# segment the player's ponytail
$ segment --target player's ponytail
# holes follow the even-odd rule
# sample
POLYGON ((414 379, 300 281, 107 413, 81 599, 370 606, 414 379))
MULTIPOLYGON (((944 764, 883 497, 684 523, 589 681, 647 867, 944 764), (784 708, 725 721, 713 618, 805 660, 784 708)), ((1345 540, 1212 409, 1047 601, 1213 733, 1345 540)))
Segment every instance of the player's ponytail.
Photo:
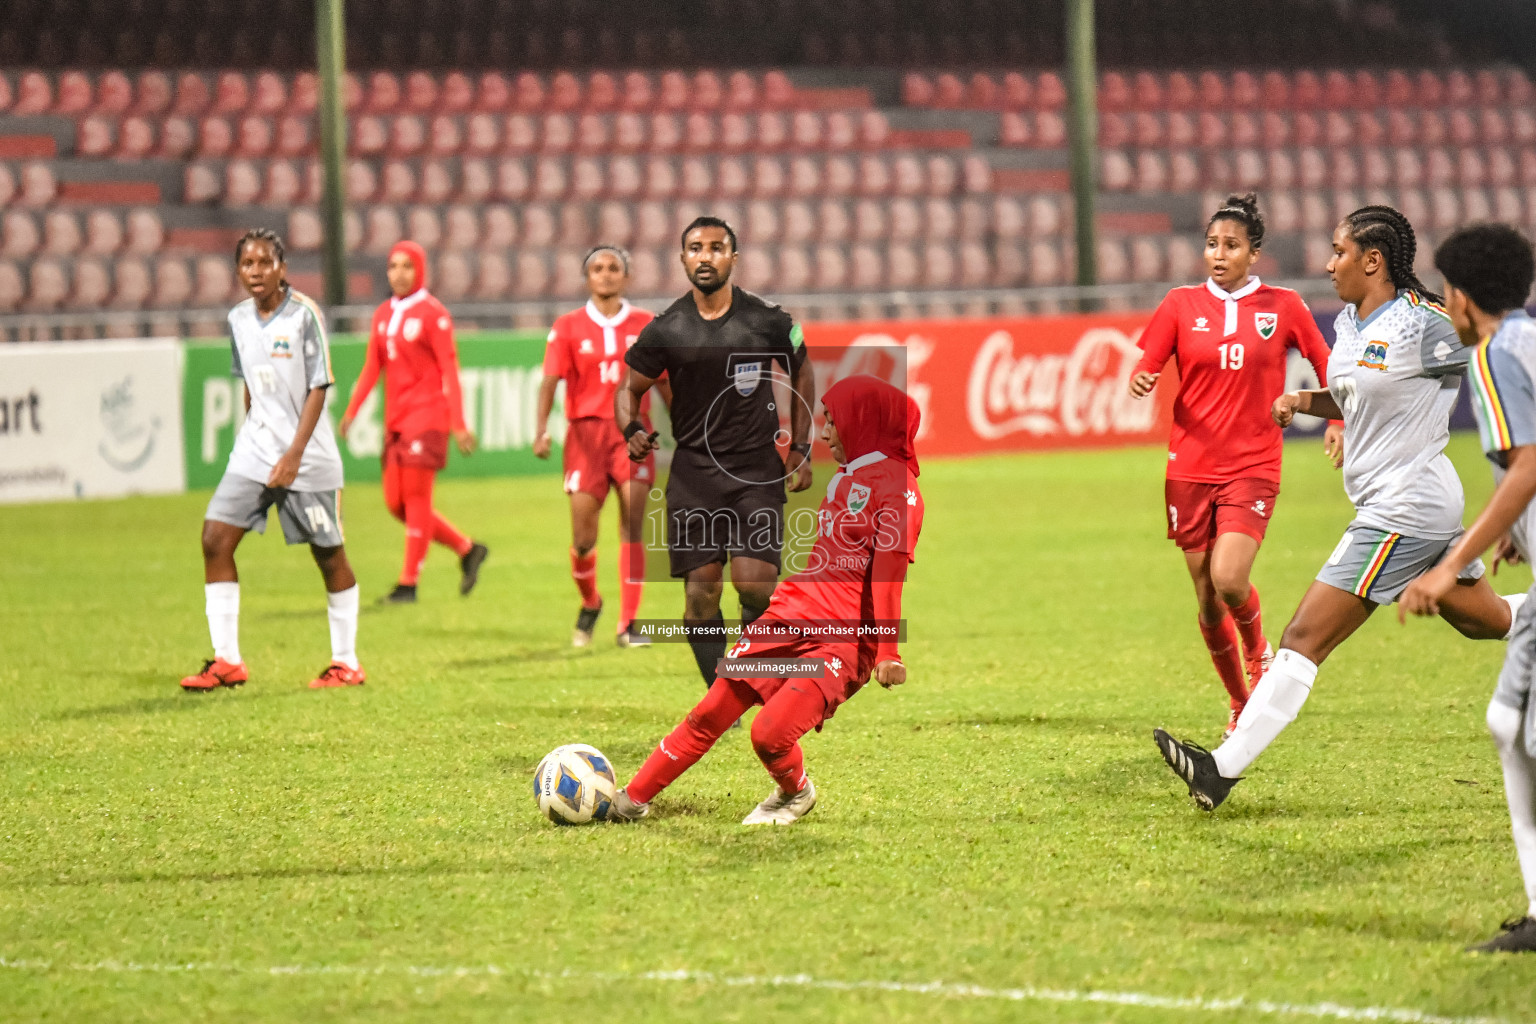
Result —
MULTIPOLYGON (((280 236, 274 230, 266 228, 253 228, 246 231, 237 242, 235 250, 235 258, 237 273, 245 245, 252 241, 263 241, 268 243, 272 248, 275 258, 280 265, 286 264, 285 247, 280 236)), ((280 283, 282 287, 286 289, 290 287, 285 274, 280 283)))
POLYGON ((1207 230, 1219 220, 1234 220, 1244 225, 1252 249, 1257 250, 1262 247, 1265 231, 1265 224, 1258 207, 1258 198, 1256 193, 1250 192, 1240 196, 1234 195, 1228 197, 1220 208, 1213 214, 1208 223, 1207 230))
POLYGON ((1429 290, 1418 278, 1414 270, 1417 243, 1415 232, 1404 214, 1389 206, 1372 204, 1354 211, 1345 220, 1351 239, 1364 251, 1375 249, 1382 253, 1390 280, 1396 288, 1409 290, 1432 302, 1439 303, 1443 301, 1441 296, 1429 290))

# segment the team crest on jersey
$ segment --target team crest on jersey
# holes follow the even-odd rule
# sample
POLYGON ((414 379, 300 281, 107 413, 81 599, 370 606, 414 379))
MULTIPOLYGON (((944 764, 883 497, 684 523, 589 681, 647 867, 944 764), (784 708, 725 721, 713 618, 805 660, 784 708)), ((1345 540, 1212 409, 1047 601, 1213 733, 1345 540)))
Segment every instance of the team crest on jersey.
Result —
POLYGON ((871 489, 868 485, 853 484, 850 488, 847 501, 849 511, 856 514, 862 511, 866 506, 871 495, 871 489))
POLYGON ((582 339, 579 346, 579 352, 583 354, 590 354, 593 350, 591 339, 582 339))
POLYGON ((1255 328, 1262 339, 1269 340, 1274 334, 1278 325, 1278 314, 1260 312, 1255 314, 1255 328))
POLYGON ((270 353, 272 358, 292 358, 293 354, 290 339, 286 336, 274 336, 271 342, 271 351, 270 353))
POLYGON ((1191 330, 1197 332, 1209 332, 1208 318, 1204 317, 1197 317, 1191 330))
POLYGON ((758 361, 737 363, 734 368, 733 383, 736 391, 744 397, 752 395, 757 388, 762 374, 762 363, 758 361))
POLYGON ((1384 341, 1372 341, 1367 344, 1360 358, 1357 362, 1358 366, 1375 370, 1384 371, 1388 369, 1387 362, 1389 343, 1384 341))
POLYGON ((420 319, 409 319, 404 322, 402 330, 403 339, 409 342, 413 342, 421 335, 422 323, 420 319))

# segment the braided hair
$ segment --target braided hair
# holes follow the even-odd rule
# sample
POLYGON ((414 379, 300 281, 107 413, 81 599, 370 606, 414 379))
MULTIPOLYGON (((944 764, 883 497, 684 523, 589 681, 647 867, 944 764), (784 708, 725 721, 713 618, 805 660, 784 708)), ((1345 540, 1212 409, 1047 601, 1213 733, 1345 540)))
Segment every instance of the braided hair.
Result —
POLYGON ((1265 233, 1265 224, 1258 207, 1258 197, 1253 191, 1241 196, 1233 195, 1228 197, 1223 204, 1211 217, 1207 226, 1207 233, 1218 220, 1233 220, 1243 224, 1252 249, 1259 250, 1262 246, 1265 233))
POLYGON ((1415 233, 1410 223, 1403 214, 1390 206, 1372 205, 1355 210, 1344 220, 1350 236, 1363 252, 1374 249, 1382 253, 1390 282, 1399 289, 1407 289, 1432 302, 1442 303, 1442 297, 1428 289, 1418 278, 1414 270, 1417 243, 1415 233))
MULTIPOLYGON (((246 244, 252 241, 260 241, 267 242, 271 247, 277 263, 285 264, 285 247, 281 238, 274 230, 267 228, 253 228, 246 231, 237 242, 235 250, 235 255, 237 270, 246 244)), ((280 283, 283 288, 289 288, 285 274, 280 283)))

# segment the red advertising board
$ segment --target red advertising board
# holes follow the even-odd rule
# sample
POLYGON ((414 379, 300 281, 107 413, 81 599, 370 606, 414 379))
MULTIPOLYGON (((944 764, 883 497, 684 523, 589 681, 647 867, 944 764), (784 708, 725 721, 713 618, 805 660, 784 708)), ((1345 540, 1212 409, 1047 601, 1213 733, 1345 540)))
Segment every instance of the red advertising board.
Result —
POLYGON ((1150 313, 1042 317, 806 324, 806 339, 817 370, 817 394, 850 373, 873 373, 905 388, 923 410, 918 443, 919 454, 968 455, 999 451, 1039 450, 1165 443, 1169 430, 1175 377, 1171 363, 1153 396, 1139 401, 1127 395, 1128 382, 1140 352, 1136 344, 1150 313))

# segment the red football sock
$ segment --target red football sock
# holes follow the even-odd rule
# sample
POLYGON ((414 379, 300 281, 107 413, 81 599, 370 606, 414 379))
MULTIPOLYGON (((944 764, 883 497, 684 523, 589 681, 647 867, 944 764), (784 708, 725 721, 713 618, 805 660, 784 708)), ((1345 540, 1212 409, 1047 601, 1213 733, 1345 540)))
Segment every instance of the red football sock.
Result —
POLYGON ((787 793, 798 793, 806 784, 802 750, 798 742, 801 737, 823 721, 826 709, 825 698, 813 680, 790 680, 766 703, 753 722, 751 736, 754 750, 781 790, 787 793))
POLYGON ((1264 649, 1266 642, 1263 632, 1259 594, 1255 587, 1250 586, 1250 592, 1245 602, 1239 607, 1230 609, 1242 642, 1243 648, 1248 657, 1257 657, 1264 649))
POLYGON ((451 549, 461 558, 468 553, 473 545, 471 539, 461 533, 439 514, 434 512, 432 519, 432 528, 431 539, 451 549))
POLYGON ((602 602, 596 583, 596 564, 597 558, 595 548, 584 556, 578 553, 576 549, 570 548, 571 574, 581 594, 583 607, 589 609, 598 607, 602 602))
POLYGON ((627 628, 636 615, 642 596, 645 561, 644 546, 639 542, 620 542, 620 613, 617 628, 627 628))
POLYGON ((1237 629, 1231 616, 1227 614, 1218 624, 1208 625, 1203 622, 1198 622, 1200 630, 1217 672, 1226 690, 1234 700, 1243 701, 1247 699, 1249 692, 1237 629))
POLYGON ((705 696, 675 729, 660 743, 626 787, 626 792, 630 799, 642 803, 648 802, 703 757, 725 731, 758 701, 757 692, 740 680, 717 680, 705 696))
POLYGON ((403 585, 412 586, 417 584, 422 564, 425 559, 431 538, 433 512, 431 502, 433 470, 417 467, 401 467, 399 471, 400 491, 404 506, 406 530, 405 558, 399 582, 403 585))
POLYGON ((403 496, 401 492, 400 467, 394 462, 385 465, 383 472, 383 494, 387 509, 395 519, 404 522, 405 508, 403 496))

